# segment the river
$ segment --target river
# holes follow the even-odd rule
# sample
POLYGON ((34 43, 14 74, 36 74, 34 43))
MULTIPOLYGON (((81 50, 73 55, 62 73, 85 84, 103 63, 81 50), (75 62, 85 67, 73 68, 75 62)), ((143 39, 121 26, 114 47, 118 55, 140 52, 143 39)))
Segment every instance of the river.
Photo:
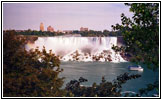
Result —
POLYGON ((144 69, 144 71, 132 71, 128 70, 128 66, 131 65, 133 65, 133 63, 127 62, 118 63, 106 62, 74 62, 70 61, 72 62, 61 62, 61 63, 60 67, 64 69, 60 76, 62 77, 66 77, 64 85, 65 88, 65 84, 71 80, 75 79, 79 79, 79 77, 83 77, 89 80, 88 81, 88 82, 83 83, 82 85, 89 86, 91 86, 95 81, 98 85, 101 81, 103 75, 107 81, 111 81, 112 82, 117 76, 126 72, 127 72, 131 75, 132 74, 138 74, 142 75, 140 78, 129 80, 124 84, 122 86, 122 92, 128 91, 132 91, 137 93, 139 89, 144 88, 145 88, 147 84, 152 83, 156 80, 160 79, 159 78, 159 74, 158 72, 154 72, 146 67, 146 66, 141 64, 144 69))

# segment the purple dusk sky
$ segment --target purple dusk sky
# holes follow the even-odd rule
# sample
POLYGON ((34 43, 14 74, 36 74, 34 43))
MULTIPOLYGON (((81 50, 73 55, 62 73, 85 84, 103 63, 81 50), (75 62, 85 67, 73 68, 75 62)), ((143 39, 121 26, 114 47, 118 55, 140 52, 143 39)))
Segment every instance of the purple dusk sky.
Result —
POLYGON ((115 25, 117 23, 121 23, 121 18, 120 16, 123 12, 126 16, 131 17, 133 14, 129 12, 129 7, 124 5, 123 3, 3 3, 3 30, 10 29, 21 30, 25 30, 29 29, 34 30, 39 30, 40 23, 43 22, 46 31, 49 25, 51 25, 56 30, 79 30, 81 26, 82 27, 88 27, 89 29, 96 30, 105 30, 103 29, 112 30, 111 25, 115 25))

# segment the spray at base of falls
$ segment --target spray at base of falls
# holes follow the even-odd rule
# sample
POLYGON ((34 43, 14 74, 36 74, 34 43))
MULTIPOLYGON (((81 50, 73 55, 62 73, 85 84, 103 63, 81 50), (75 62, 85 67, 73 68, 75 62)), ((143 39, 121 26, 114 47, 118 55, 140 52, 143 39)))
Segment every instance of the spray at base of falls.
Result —
POLYGON ((115 52, 112 49, 112 45, 117 46, 117 37, 70 37, 60 36, 56 37, 39 37, 38 40, 36 40, 34 44, 27 44, 26 47, 27 50, 34 49, 39 46, 39 50, 42 50, 44 45, 47 51, 52 50, 52 52, 59 56, 60 60, 65 61, 100 61, 105 62, 103 61, 114 62, 126 62, 121 56, 120 54, 115 52))

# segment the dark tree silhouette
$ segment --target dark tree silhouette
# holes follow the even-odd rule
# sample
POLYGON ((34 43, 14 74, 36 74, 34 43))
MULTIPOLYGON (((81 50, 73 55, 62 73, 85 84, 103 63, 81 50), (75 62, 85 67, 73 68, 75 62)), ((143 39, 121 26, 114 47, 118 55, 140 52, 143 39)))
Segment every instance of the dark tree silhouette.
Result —
POLYGON ((60 62, 58 58, 50 51, 48 54, 45 49, 45 47, 42 51, 42 52, 37 49, 33 50, 31 50, 28 52, 24 49, 25 38, 15 35, 15 31, 11 31, 9 32, 4 32, 3 39, 3 96, 10 96, 14 97, 21 96, 26 96, 30 97, 37 96, 62 96, 64 92, 60 89, 63 83, 63 78, 59 78, 58 75, 62 70, 59 66, 60 62))

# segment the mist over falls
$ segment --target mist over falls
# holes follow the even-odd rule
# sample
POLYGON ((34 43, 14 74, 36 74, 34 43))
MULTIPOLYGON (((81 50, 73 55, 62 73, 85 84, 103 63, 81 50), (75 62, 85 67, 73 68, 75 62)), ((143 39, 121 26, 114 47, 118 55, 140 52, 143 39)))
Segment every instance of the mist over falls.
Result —
POLYGON ((119 55, 121 54, 115 53, 112 49, 112 45, 117 46, 117 37, 71 37, 59 36, 57 37, 40 37, 36 40, 34 44, 29 43, 26 45, 26 49, 28 50, 33 48, 39 47, 39 50, 42 50, 43 46, 45 47, 47 51, 52 50, 52 52, 59 56, 61 61, 104 61, 117 62, 121 62, 126 61, 119 55))

